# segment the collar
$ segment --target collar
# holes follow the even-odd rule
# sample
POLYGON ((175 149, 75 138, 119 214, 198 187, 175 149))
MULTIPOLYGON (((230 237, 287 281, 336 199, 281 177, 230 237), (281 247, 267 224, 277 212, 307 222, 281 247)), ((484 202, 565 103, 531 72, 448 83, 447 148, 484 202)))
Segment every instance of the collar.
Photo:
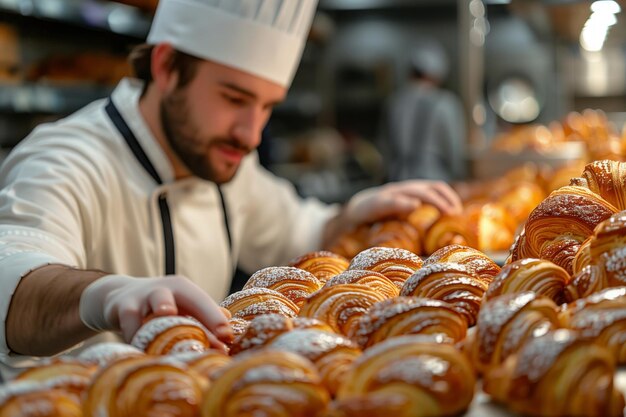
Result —
POLYGON ((136 137, 138 142, 159 175, 164 184, 175 182, 173 168, 168 158, 149 128, 142 116, 139 110, 139 100, 144 83, 137 79, 129 78, 124 78, 120 82, 111 95, 111 99, 129 127, 136 137))

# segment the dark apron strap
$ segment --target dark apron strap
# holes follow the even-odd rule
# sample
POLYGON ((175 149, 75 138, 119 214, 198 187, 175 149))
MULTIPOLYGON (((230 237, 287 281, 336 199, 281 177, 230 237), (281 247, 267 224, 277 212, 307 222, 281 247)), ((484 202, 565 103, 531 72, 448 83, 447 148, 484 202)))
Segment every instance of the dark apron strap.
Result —
MULTIPOLYGON (((111 120, 125 140, 138 161, 144 168, 157 184, 162 185, 163 183, 160 177, 139 143, 137 139, 110 98, 105 109, 111 120)), ((166 275, 175 274, 176 269, 175 264, 175 248, 173 230, 170 212, 166 194, 164 193, 159 196, 158 202, 162 221, 165 252, 165 271, 166 275)), ((231 255, 233 242, 229 225, 228 213, 226 201, 221 188, 217 186, 222 206, 224 223, 229 245, 231 255)))

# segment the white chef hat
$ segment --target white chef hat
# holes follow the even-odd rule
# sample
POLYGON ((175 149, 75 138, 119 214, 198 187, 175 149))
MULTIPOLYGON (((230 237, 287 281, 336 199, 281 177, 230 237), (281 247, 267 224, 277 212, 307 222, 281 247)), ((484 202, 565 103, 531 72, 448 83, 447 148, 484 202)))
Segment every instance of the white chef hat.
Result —
POLYGON ((318 0, 160 0, 156 14, 147 40, 149 44, 169 43, 176 49, 194 56, 223 64, 261 77, 287 87, 291 84, 300 60, 318 0))
POLYGON ((447 77, 449 69, 448 57, 442 45, 434 39, 428 39, 421 42, 414 48, 411 54, 411 64, 414 69, 428 76, 433 79, 443 82, 447 77))

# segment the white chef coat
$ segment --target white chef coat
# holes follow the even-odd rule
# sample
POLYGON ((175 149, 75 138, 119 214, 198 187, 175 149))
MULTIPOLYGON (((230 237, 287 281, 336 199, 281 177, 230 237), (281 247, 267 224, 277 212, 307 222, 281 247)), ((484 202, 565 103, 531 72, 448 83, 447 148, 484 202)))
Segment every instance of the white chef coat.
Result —
POLYGON ((216 184, 196 178, 174 181, 172 167, 139 112, 138 103, 142 85, 138 80, 125 79, 116 87, 111 99, 164 184, 159 185, 141 164, 105 111, 106 99, 94 102, 66 119, 38 127, 12 151, 0 169, 0 350, 0 362, 16 365, 22 357, 10 354, 5 337, 5 322, 11 297, 21 278, 34 268, 53 263, 140 277, 165 275, 164 230, 158 198, 166 194, 172 223, 177 273, 188 277, 219 302, 227 293, 236 264, 249 273, 266 266, 283 264, 289 259, 319 247, 323 225, 337 210, 314 200, 301 200, 288 182, 273 175, 261 167, 255 153, 245 157, 234 179, 221 187, 225 200, 232 245, 231 249, 219 190, 216 184))

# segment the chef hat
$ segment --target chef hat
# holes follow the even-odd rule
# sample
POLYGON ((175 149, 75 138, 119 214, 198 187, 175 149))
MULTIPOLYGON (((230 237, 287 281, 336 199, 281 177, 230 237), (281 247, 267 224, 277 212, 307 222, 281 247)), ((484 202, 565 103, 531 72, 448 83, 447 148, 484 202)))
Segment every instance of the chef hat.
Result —
POLYGON ((420 44, 413 49, 411 56, 411 63, 414 69, 432 78, 441 82, 445 81, 449 69, 448 58, 442 45, 433 39, 429 39, 421 42, 420 44))
POLYGON ((158 8, 147 40, 149 44, 169 43, 176 49, 194 56, 226 65, 261 77, 287 87, 291 84, 300 60, 318 0, 160 0, 158 8))

